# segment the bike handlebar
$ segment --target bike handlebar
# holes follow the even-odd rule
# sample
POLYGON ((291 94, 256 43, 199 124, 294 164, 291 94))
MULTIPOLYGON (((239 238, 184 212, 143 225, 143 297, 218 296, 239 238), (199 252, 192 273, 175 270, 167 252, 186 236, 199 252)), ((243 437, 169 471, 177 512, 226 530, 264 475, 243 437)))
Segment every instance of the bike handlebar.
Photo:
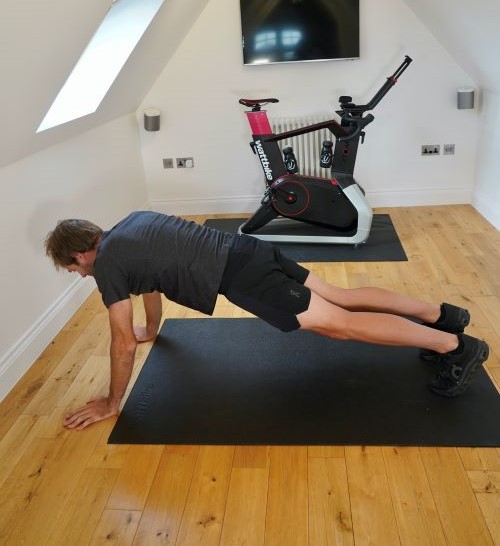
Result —
MULTIPOLYGON (((391 76, 387 77, 387 80, 368 103, 364 105, 357 105, 351 102, 351 97, 340 97, 341 109, 335 112, 342 118, 342 126, 334 120, 330 120, 277 134, 271 134, 264 139, 269 142, 277 141, 326 128, 330 130, 336 137, 340 141, 347 141, 355 139, 360 135, 365 127, 374 120, 373 114, 368 114, 363 117, 363 113, 374 108, 387 93, 397 82, 402 73, 407 69, 412 60, 407 54, 404 60, 391 76), (355 130, 349 131, 349 127, 355 130)), ((260 110, 263 105, 269 103, 275 103, 280 102, 275 98, 266 98, 264 99, 240 99, 238 103, 251 108, 255 112, 260 110)))
POLYGON ((412 60, 407 54, 404 60, 391 76, 387 77, 386 81, 367 104, 363 105, 357 105, 350 102, 341 104, 341 110, 337 111, 340 116, 348 114, 352 116, 361 116, 362 113, 366 111, 371 110, 375 107, 393 86, 397 83, 398 79, 408 67, 412 61, 412 60))

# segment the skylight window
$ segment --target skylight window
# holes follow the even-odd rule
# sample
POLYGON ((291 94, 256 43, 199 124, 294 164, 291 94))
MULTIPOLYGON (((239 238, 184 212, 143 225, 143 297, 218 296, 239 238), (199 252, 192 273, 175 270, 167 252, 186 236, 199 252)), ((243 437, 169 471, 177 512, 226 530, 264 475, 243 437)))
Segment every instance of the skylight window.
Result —
POLYGON ((115 0, 113 4, 57 96, 37 131, 42 131, 95 112, 139 41, 165 0, 115 0))

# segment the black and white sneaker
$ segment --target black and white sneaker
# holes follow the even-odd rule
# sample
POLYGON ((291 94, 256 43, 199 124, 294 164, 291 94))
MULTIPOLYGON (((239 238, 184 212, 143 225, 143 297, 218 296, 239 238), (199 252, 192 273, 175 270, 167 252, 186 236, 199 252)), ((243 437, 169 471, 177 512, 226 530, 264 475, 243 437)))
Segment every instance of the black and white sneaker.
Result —
MULTIPOLYGON (((470 321, 470 315, 468 310, 447 303, 443 303, 441 306, 441 315, 437 322, 433 323, 424 323, 425 326, 449 333, 458 334, 463 333, 470 321)), ((426 349, 420 349, 420 358, 425 361, 431 362, 435 362, 440 355, 434 351, 426 349)))
POLYGON ((447 353, 438 355, 437 363, 439 367, 436 377, 430 382, 429 387, 434 393, 447 397, 454 397, 463 393, 467 388, 473 376, 482 364, 487 360, 489 353, 489 348, 486 342, 464 334, 458 334, 462 349, 460 352, 454 351, 447 353))

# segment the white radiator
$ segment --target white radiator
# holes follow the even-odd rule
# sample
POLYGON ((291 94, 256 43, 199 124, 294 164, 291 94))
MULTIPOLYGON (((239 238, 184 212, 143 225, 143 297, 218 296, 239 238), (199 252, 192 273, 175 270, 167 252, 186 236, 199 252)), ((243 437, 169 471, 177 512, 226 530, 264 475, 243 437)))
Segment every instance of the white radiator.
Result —
MULTIPOLYGON (((282 150, 290 145, 292 147, 298 164, 298 173, 311 176, 330 177, 330 169, 325 169, 320 167, 320 157, 323 141, 328 140, 335 141, 334 135, 327 129, 321 129, 321 130, 301 135, 277 142, 282 150)), ((328 115, 315 115, 317 116, 286 118, 271 118, 270 121, 272 129, 275 134, 284 132, 331 119, 328 115)))

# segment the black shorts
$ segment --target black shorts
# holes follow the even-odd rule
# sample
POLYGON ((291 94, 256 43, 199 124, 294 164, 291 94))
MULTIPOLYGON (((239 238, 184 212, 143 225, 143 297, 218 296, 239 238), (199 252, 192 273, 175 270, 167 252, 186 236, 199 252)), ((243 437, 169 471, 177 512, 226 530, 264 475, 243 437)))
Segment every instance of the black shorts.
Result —
POLYGON ((311 296, 311 292, 304 284, 309 274, 308 270, 282 255, 278 248, 269 243, 260 241, 255 238, 242 235, 236 239, 230 252, 224 273, 220 291, 230 301, 239 307, 251 313, 283 331, 288 332, 301 328, 296 316, 308 309, 311 296))

